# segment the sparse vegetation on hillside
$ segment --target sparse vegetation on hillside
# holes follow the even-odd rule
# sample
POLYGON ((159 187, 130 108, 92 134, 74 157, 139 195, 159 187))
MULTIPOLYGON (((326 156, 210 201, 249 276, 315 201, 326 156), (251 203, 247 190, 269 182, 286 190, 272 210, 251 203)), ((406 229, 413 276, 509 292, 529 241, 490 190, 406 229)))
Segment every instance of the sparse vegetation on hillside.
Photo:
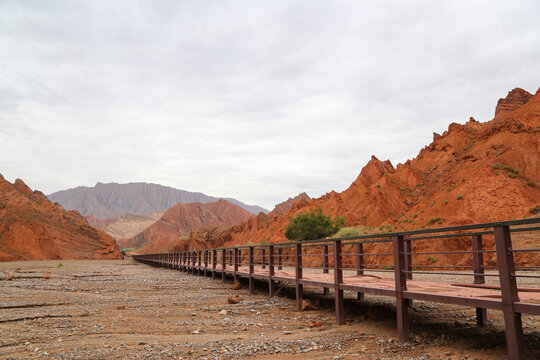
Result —
POLYGON ((537 205, 529 210, 530 213, 533 214, 539 214, 540 212, 540 204, 538 205, 537 205))
POLYGON ((334 223, 331 218, 323 213, 321 208, 318 208, 312 212, 304 213, 300 213, 294 217, 289 217, 289 223, 285 231, 285 236, 290 240, 298 241, 325 238, 338 232, 338 230, 345 226, 345 222, 344 217, 336 216, 334 223))

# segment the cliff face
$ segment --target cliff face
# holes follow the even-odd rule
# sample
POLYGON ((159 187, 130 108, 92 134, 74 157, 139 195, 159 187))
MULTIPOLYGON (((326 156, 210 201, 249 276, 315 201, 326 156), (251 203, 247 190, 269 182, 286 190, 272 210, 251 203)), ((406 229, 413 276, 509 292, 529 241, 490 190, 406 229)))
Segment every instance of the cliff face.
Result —
MULTIPOLYGON (((48 196, 51 201, 59 203, 67 209, 76 210, 86 216, 93 215, 100 219, 117 218, 127 213, 139 215, 143 215, 166 210, 179 203, 193 203, 198 202, 202 203, 215 202, 218 198, 195 192, 190 192, 160 185, 144 183, 136 183, 122 184, 112 183, 106 184, 98 183, 93 187, 79 187, 54 193, 48 196)), ((226 198, 228 201, 241 207, 254 214, 268 211, 260 207, 245 204, 235 199, 226 198)))
POLYGON ((416 158, 394 167, 389 161, 381 161, 374 156, 361 171, 357 179, 342 193, 331 192, 317 199, 299 201, 285 214, 278 216, 258 216, 234 227, 224 240, 215 240, 226 245, 265 241, 279 242, 285 241, 284 232, 289 216, 321 207, 326 215, 343 215, 349 226, 384 226, 394 231, 418 229, 424 227, 446 226, 514 219, 530 216, 529 210, 540 203, 540 91, 534 96, 519 88, 510 92, 507 98, 499 100, 494 120, 481 124, 472 118, 464 125, 452 123, 442 135, 434 134, 433 142, 421 150, 416 158))
POLYGON ((166 211, 160 219, 140 233, 133 237, 128 239, 120 240, 118 245, 122 248, 142 248, 141 252, 145 253, 172 249, 189 239, 192 231, 198 228, 209 225, 226 226, 234 225, 242 222, 250 218, 252 214, 238 206, 231 203, 225 200, 220 200, 216 202, 203 204, 199 203, 194 203, 186 204, 180 203, 166 211))
POLYGON ((12 184, 7 181, 0 174, 0 261, 10 261, 28 259, 111 259, 122 258, 113 238, 100 231, 89 226, 85 218, 75 211, 67 211, 57 204, 52 204, 40 191, 32 191, 22 180, 18 179, 12 184))

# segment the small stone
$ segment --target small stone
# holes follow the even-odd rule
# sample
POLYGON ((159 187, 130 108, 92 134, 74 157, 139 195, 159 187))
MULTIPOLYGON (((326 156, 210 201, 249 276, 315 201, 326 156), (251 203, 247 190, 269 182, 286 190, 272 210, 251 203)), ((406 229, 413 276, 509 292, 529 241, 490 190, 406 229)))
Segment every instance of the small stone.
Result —
POLYGON ((218 313, 221 315, 227 315, 228 313, 228 311, 224 309, 225 310, 222 310, 218 313))
POLYGON ((288 335, 292 334, 293 332, 289 330, 285 330, 284 332, 283 330, 283 334, 288 335))

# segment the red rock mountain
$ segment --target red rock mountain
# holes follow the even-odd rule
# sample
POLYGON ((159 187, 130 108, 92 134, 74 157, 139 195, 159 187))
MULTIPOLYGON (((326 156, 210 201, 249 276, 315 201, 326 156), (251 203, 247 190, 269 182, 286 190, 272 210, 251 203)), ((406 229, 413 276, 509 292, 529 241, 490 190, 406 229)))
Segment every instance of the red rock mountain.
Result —
POLYGON ((122 257, 113 238, 98 230, 89 226, 85 218, 76 211, 66 211, 60 205, 51 203, 44 194, 38 191, 32 191, 22 180, 18 179, 12 184, 5 180, 0 174, 0 261, 10 261, 28 259, 116 259, 122 257))
POLYGON ((134 237, 128 239, 120 240, 118 245, 122 248, 143 248, 140 252, 147 252, 167 250, 179 245, 179 243, 189 238, 192 230, 208 225, 228 226, 240 223, 250 218, 252 214, 244 209, 225 200, 203 204, 201 203, 179 203, 166 211, 159 220, 134 237))
POLYGON ((268 214, 270 217, 283 215, 284 214, 291 210, 295 203, 296 203, 301 200, 305 200, 308 201, 312 199, 304 192, 293 198, 289 198, 289 199, 279 204, 275 205, 274 209, 268 214))
POLYGON ((499 100, 494 120, 481 124, 472 118, 464 125, 452 123, 442 135, 434 133, 433 142, 421 150, 417 157, 395 167, 388 161, 381 161, 373 156, 350 187, 341 193, 331 192, 319 198, 308 201, 300 200, 285 214, 273 217, 260 215, 231 228, 230 232, 214 242, 217 246, 265 241, 278 242, 285 241, 284 230, 288 223, 288 217, 320 207, 329 216, 344 215, 348 226, 373 226, 395 231, 416 229, 426 227, 446 226, 515 219, 533 215, 529 211, 540 202, 540 90, 534 96, 521 89, 513 89, 505 99, 499 100))

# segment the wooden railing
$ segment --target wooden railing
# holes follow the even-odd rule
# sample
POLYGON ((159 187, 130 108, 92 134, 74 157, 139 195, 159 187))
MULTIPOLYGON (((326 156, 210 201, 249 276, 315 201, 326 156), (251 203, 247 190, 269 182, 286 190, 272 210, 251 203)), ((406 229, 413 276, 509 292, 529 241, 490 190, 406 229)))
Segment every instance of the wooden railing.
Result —
POLYGON ((166 267, 204 276, 220 277, 223 281, 230 275, 236 281, 241 277, 248 278, 250 294, 254 292, 254 279, 268 280, 270 298, 275 294, 276 282, 293 284, 296 291, 296 307, 301 310, 304 286, 322 287, 325 295, 333 288, 337 324, 344 324, 344 291, 356 291, 358 299, 363 299, 364 293, 395 297, 396 302, 398 334, 400 341, 409 341, 408 309, 413 300, 428 301, 476 307, 477 326, 484 326, 487 320, 486 309, 495 309, 503 312, 505 323, 508 351, 511 359, 522 359, 525 355, 521 317, 522 313, 540 315, 540 218, 520 220, 394 233, 386 233, 343 238, 242 246, 213 249, 202 249, 179 252, 137 255, 132 256, 138 261, 152 265, 166 267), (435 275, 443 291, 417 290, 425 279, 435 275), (530 247, 512 248, 512 238, 520 239, 525 237, 529 241, 516 241, 520 244, 525 243, 530 247), (456 282, 456 277, 472 278, 471 284, 456 282), (526 289, 518 288, 518 280, 531 282, 526 289), (407 288, 410 281, 415 282, 415 290, 407 288), (441 279, 450 278, 451 286, 441 279), (367 282, 366 278, 380 280, 367 282), (494 291, 501 298, 493 297, 494 291), (441 251, 432 251, 437 246, 441 251))

